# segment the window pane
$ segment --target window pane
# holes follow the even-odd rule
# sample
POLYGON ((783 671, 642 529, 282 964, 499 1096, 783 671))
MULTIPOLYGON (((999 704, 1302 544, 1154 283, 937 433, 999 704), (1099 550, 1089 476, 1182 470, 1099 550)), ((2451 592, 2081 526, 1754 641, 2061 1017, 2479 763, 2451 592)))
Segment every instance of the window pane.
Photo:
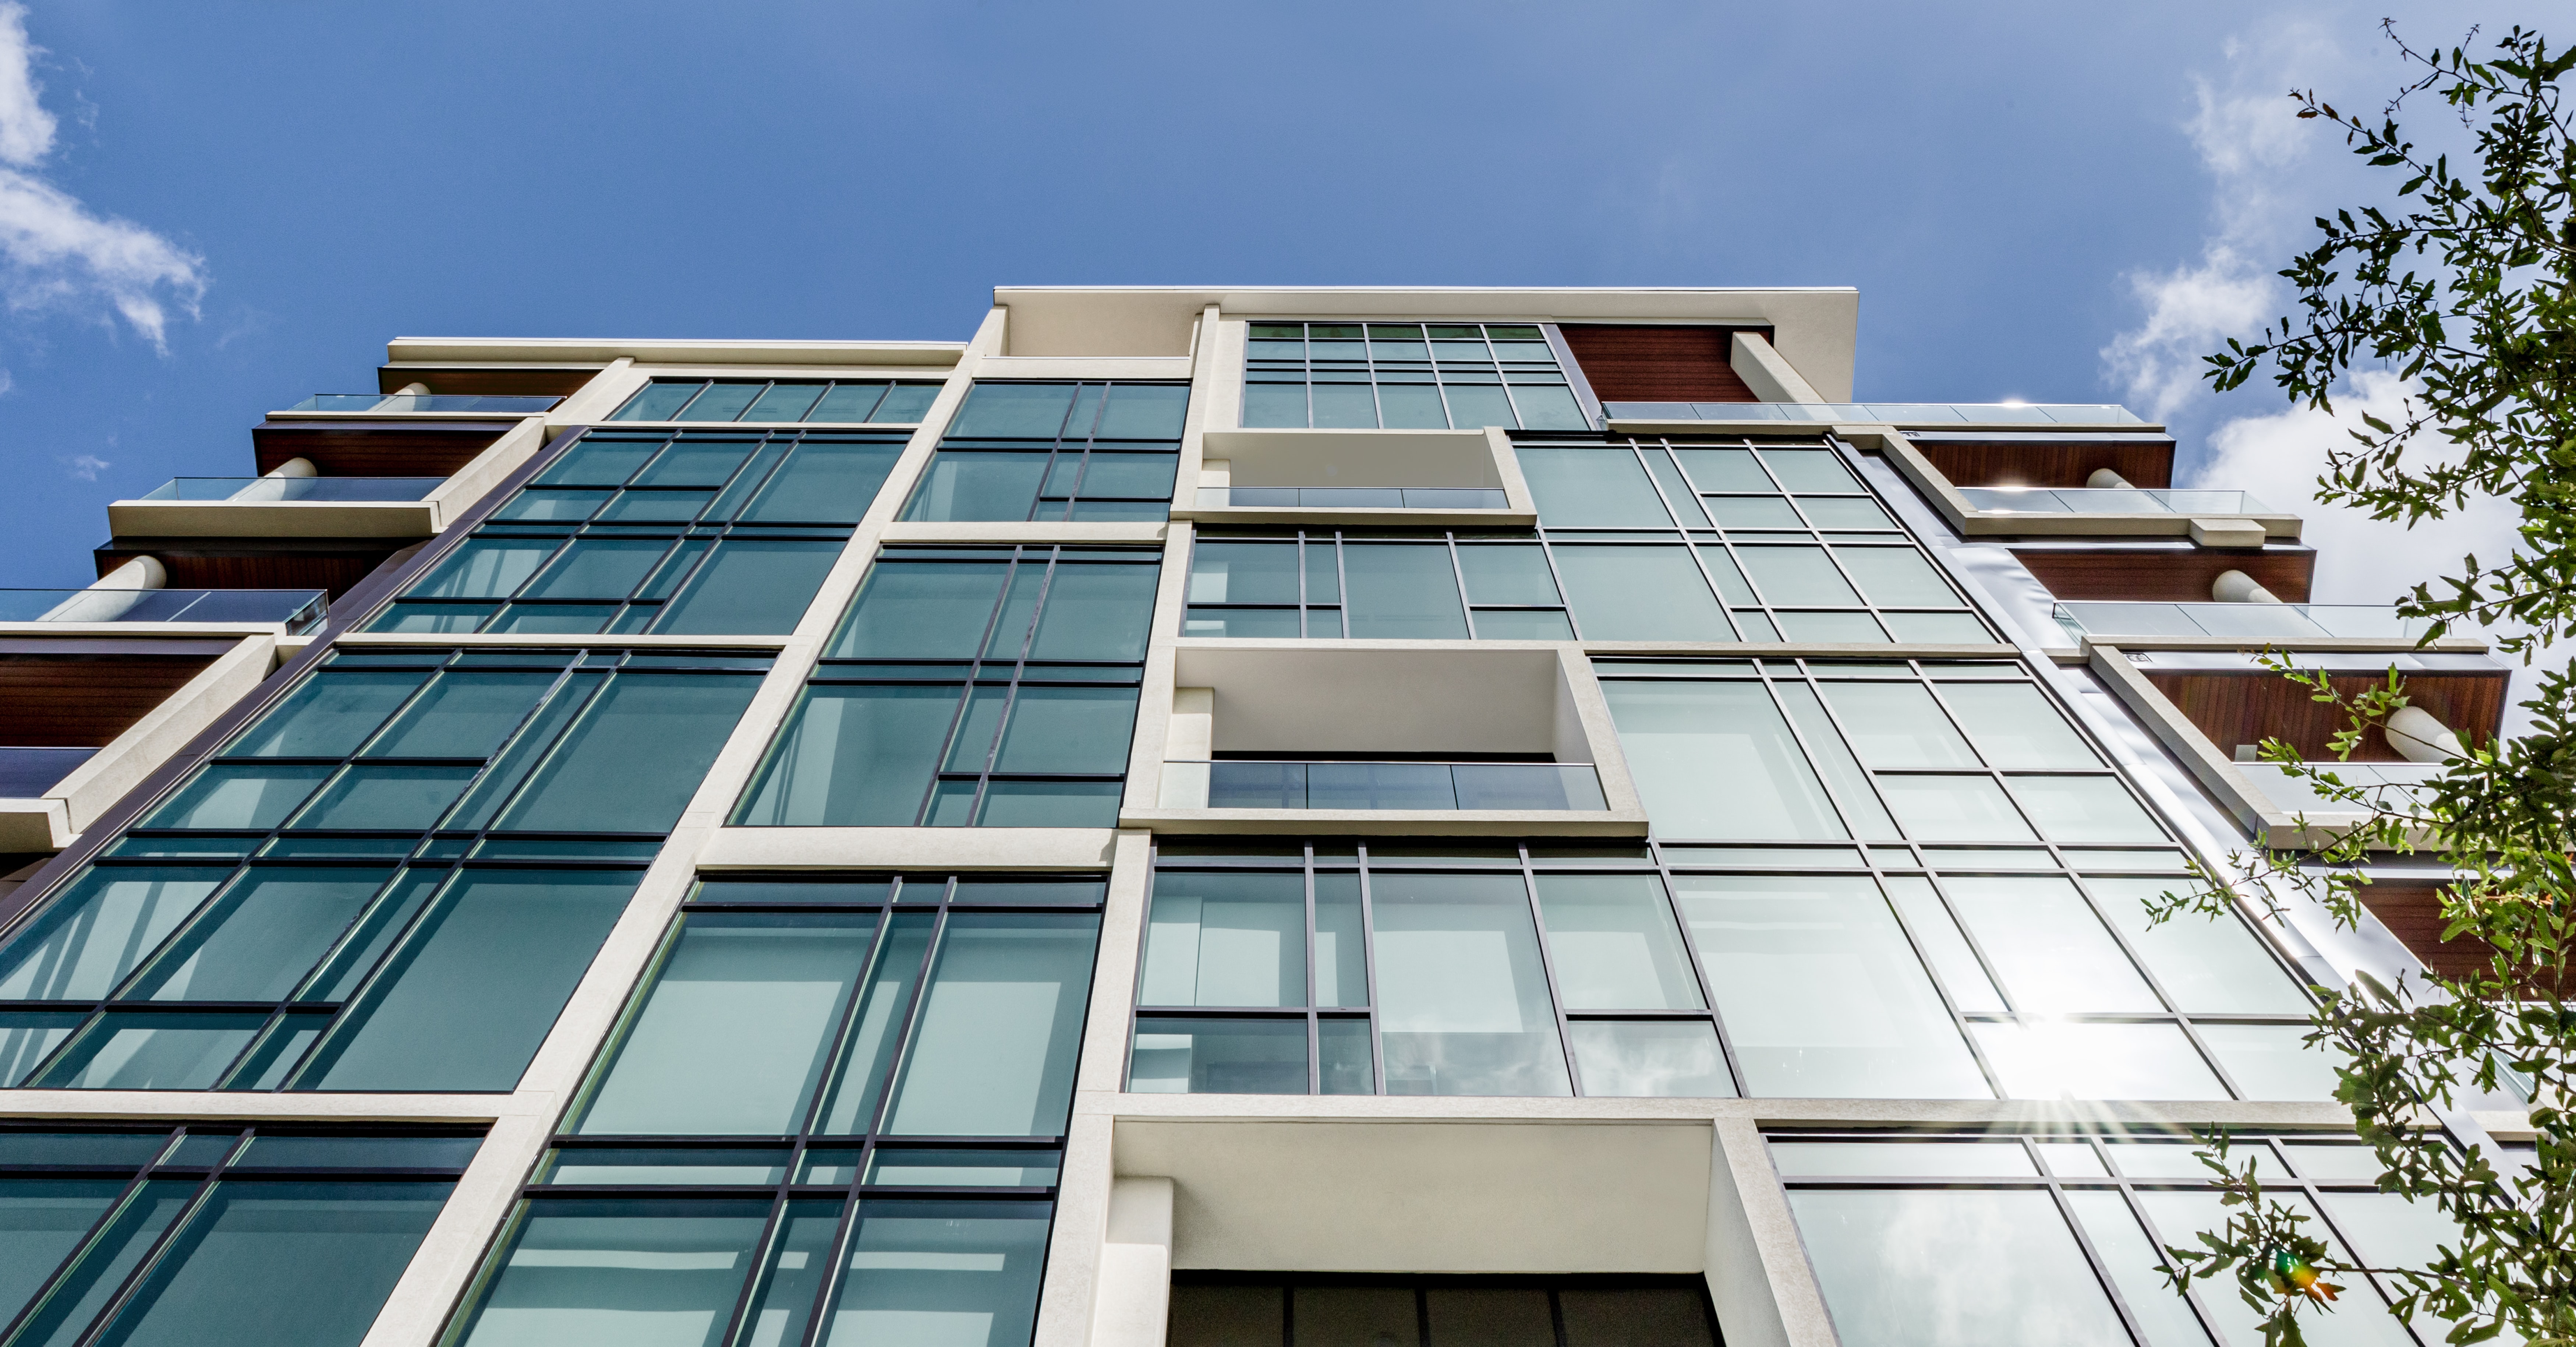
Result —
POLYGON ((427 677, 420 673, 368 673, 328 670, 315 674, 225 751, 225 757, 341 757, 353 752, 427 677))
POLYGON ((1304 427, 1308 425, 1307 386, 1301 382, 1284 384, 1270 383, 1246 383, 1240 423, 1247 427, 1304 427))
POLYGON ((2247 1099, 2332 1102, 2338 1081, 2338 1067, 2348 1062, 2341 1052, 2327 1045, 2308 1045, 2309 1025, 2253 1025, 2206 1023, 2195 1026, 2203 1039, 2247 1099))
POLYGON ((1945 881, 1953 907, 1981 946, 2017 1010, 2027 1012, 2154 1012, 2164 1009, 2072 883, 2057 877, 1960 876, 1945 881))
MULTIPOLYGON (((595 435, 585 436, 534 481, 537 485, 614 487, 622 485, 666 443, 662 432, 643 432, 652 438, 595 435)), ((690 384, 676 386, 693 395, 700 386, 690 384)))
POLYGON ((525 591, 528 598, 625 599, 644 580, 671 546, 667 539, 619 540, 579 538, 525 591))
POLYGON ((462 1342, 472 1347, 715 1347, 732 1312, 767 1221, 768 1201, 538 1200, 530 1208, 462 1342))
POLYGON ((941 564, 879 560, 871 572, 846 627, 828 654, 835 658, 894 657, 960 659, 973 658, 984 640, 985 626, 1009 568, 1005 563, 941 564))
POLYGON ((900 914, 890 919, 887 934, 880 943, 831 1097, 820 1118, 818 1131, 844 1136, 873 1130, 883 1096, 886 1075, 900 1042, 930 940, 933 918, 926 914, 900 914))
POLYGON ((1618 1022, 1620 1021, 1571 1021, 1566 1028, 1586 1097, 1732 1097, 1736 1094, 1723 1061, 1714 1027, 1702 1020, 1618 1022))
POLYGON ((370 757, 484 757, 495 751, 557 679, 552 673, 469 672, 445 671, 385 734, 367 747, 370 757))
POLYGON ((1523 640, 1566 641, 1574 638, 1572 626, 1565 613, 1557 610, 1513 609, 1478 609, 1473 614, 1477 638, 1485 640, 1523 640))
POLYGON ((556 538, 513 539, 477 538, 468 540, 424 579, 405 593, 408 598, 492 598, 512 595, 562 542, 556 538))
POLYGON ((1761 449, 1762 458, 1782 485, 1792 493, 1854 493, 1863 489, 1831 450, 1776 448, 1761 449))
POLYGON ((283 1342, 312 1347, 354 1347, 362 1340, 453 1187, 445 1183, 308 1183, 228 1181, 190 1219, 97 1342, 122 1347, 262 1347, 283 1342))
POLYGON ((1915 1190, 1798 1190, 1788 1196, 1840 1339, 1880 1347, 2128 1347, 2130 1338, 2062 1216, 2045 1191, 1915 1190))
POLYGON ((666 832, 676 821, 760 683, 757 675, 654 675, 621 673, 592 705, 498 826, 518 830, 666 832))
POLYGON ((791 422, 805 419, 805 414, 815 403, 825 387, 822 383, 776 383, 756 400, 741 419, 746 421, 761 422, 791 422))
POLYGON ((1982 776, 1881 776, 1876 778, 1888 806, 1912 839, 1935 841, 1990 840, 1997 841, 2027 841, 2034 837, 1993 780, 1982 776))
POLYGON ((995 761, 995 772, 1119 774, 1125 769, 1138 695, 1133 687, 1085 687, 1029 686, 1020 686, 995 761))
POLYGON ((727 483, 761 441, 751 438, 699 435, 674 441, 632 484, 644 487, 716 487, 727 483))
POLYGON ((1030 653, 1032 660, 1143 660, 1160 567, 1143 565, 1059 563, 1055 568, 1030 653))
POLYGON ((1735 549, 1748 575, 1772 606, 1858 606, 1861 600, 1831 564, 1824 549, 1813 547, 1746 546, 1735 549))
POLYGON ((1374 389, 1366 383, 1317 383, 1310 388, 1313 423, 1316 428, 1374 428, 1379 425, 1374 389))
POLYGON ((143 826, 155 828, 264 830, 277 826, 333 769, 323 766, 250 767, 217 765, 202 769, 197 776, 145 820, 143 826))
POLYGON ((190 1014, 111 1012, 92 1024, 31 1086, 80 1089, 204 1089, 212 1087, 269 1018, 266 1014, 190 1014))
POLYGON ((1940 693, 1991 765, 2004 769, 2095 768, 2100 760, 2037 688, 2020 682, 1943 683, 1940 693))
POLYGON ((345 1012, 330 1041, 298 1080, 300 1089, 405 1091, 511 1089, 534 1054, 639 881, 640 872, 468 870, 454 881, 356 1006, 345 1012))
MULTIPOLYGON (((1187 599, 1190 603, 1295 605, 1299 600, 1297 543, 1289 542, 1240 543, 1201 540, 1194 546, 1187 599)), ((1328 540, 1318 546, 1329 559, 1331 545, 1328 540)), ((1317 597, 1324 602, 1334 601, 1331 593, 1317 597)))
POLYGON ((2311 1007, 2294 982, 2239 919, 2233 916, 2213 919, 2186 912, 2159 924, 2151 921, 2147 908, 2168 891, 2187 893, 2197 886, 2185 876, 2167 878, 2087 879, 2085 883, 2180 1010, 2190 1014, 2258 1013, 2305 1014, 2311 1007))
POLYGON ((1558 991, 1567 1010, 1696 1009, 1704 1006, 1659 881, 1649 875, 1541 875, 1536 884, 1558 991))
POLYGON ((1379 1015, 1389 1093, 1453 1095, 1565 1095, 1571 1092, 1522 880, 1516 875, 1389 874, 1377 876, 1373 896, 1379 1015))
POLYGON ((2175 1025, 2055 1022, 1973 1023, 1970 1031, 2011 1099, 2224 1099, 2227 1092, 2175 1025))
POLYGON ((609 419, 653 421, 672 419, 672 415, 703 387, 701 383, 654 381, 639 392, 609 419))
POLYGON ((1867 878, 1674 876, 1673 882, 1689 932, 1730 1037, 1748 1094, 1769 1096, 1987 1098, 1992 1095, 1884 899, 1867 878))
POLYGON ((1054 438, 1062 427, 1077 385, 1066 383, 978 383, 973 386, 947 433, 962 437, 1054 438))
POLYGON ((2013 777, 2012 788, 2046 836, 2061 843, 2154 843, 2168 840, 2159 826, 2146 813, 2116 778, 2105 776, 2082 777, 2013 777))
POLYGON ((478 773, 478 768, 361 765, 346 768, 292 824, 299 829, 373 829, 422 831, 435 824, 478 773))
POLYGON ((1345 603, 1349 637, 1356 639, 1466 639, 1468 633, 1456 577, 1446 544, 1352 544, 1343 547, 1343 569, 1347 595, 1345 603))
POLYGON ((742 823, 771 826, 912 826, 943 750, 961 690, 954 686, 821 687, 810 689, 744 810, 742 823))
POLYGON ((2113 1281, 2121 1297, 2144 1332, 2149 1347, 2211 1347, 2211 1341, 2187 1303, 2161 1275, 2168 1261, 2156 1249, 2119 1193, 2097 1189, 2068 1188, 2064 1196, 2113 1281))
POLYGON ((1389 428, 1447 428, 1448 420, 1439 389, 1431 384, 1390 384, 1379 385, 1379 397, 1385 424, 1389 428))
POLYGON ((1902 836, 1873 789, 1872 780, 1862 767, 1810 684, 1784 680, 1771 686, 1773 694, 1785 709, 1820 773, 1830 786, 1855 835, 1865 840, 1897 840, 1902 836))
POLYGON ((1129 1091, 1145 1093, 1309 1094, 1306 1019, 1207 1020, 1140 1016, 1136 1026, 1129 1091))
POLYGON ((267 1001, 285 998, 349 925, 391 874, 385 869, 291 869, 255 868, 206 911, 126 996, 165 1001, 267 1001))
POLYGON ((1479 604, 1554 605, 1560 601, 1543 548, 1534 544, 1471 544, 1458 547, 1458 557, 1470 602, 1479 604))
POLYGON ((711 385, 675 419, 691 421, 732 421, 762 390, 763 385, 756 383, 716 383, 711 385))
MULTIPOLYGON (((1499 385, 1462 384, 1454 381, 1455 371, 1450 376, 1453 380, 1444 386, 1443 391, 1448 405, 1451 424, 1462 429, 1498 426, 1507 429, 1517 428, 1517 423, 1507 397, 1499 385)), ((1521 450, 1522 460, 1526 466, 1529 450, 1521 450)), ((1324 424, 1319 415, 1318 425, 1324 424)))
POLYGON ((1057 1135, 1064 1132, 1099 923, 1095 916, 959 913, 950 917, 892 1105, 888 1131, 918 1135, 1057 1135))
POLYGON ((689 586, 665 608, 653 629, 656 634, 782 634, 792 631, 843 548, 839 543, 748 540, 737 537, 717 543, 712 557, 696 571, 689 586))
MULTIPOLYGON (((2302 1314, 2302 1328, 2310 1347, 2401 1347, 2413 1341, 2366 1282, 2351 1277, 2332 1314, 2302 1314)), ((2137 1199, 2165 1244, 2187 1243, 2194 1232, 2222 1230, 2233 1209, 2222 1207, 2215 1192, 2205 1190, 2141 1189, 2137 1199)), ((2261 1328, 2262 1312, 2244 1304, 2239 1297, 2212 1286, 2219 1293, 2201 1296, 2201 1303, 2219 1327, 2227 1347, 2264 1347, 2266 1340, 2261 1328)), ((2297 1193, 2275 1194, 2267 1188, 2267 1196, 2275 1196, 2307 1219, 2300 1231, 2326 1240, 2340 1262, 2354 1261, 2324 1227, 2314 1206, 2297 1193)))
POLYGON ((760 497, 742 517, 746 522, 807 522, 856 523, 864 516, 903 450, 901 442, 840 442, 810 439, 804 442, 772 477, 760 497))
POLYGON ((1519 411, 1521 428, 1537 430, 1584 430, 1590 427, 1569 388, 1554 384, 1515 384, 1510 391, 1519 411))
POLYGON ((824 1347, 874 1347, 878 1344, 930 1344, 936 1347, 1023 1347, 1031 1340, 1048 1228, 1048 1207, 1041 1203, 925 1203, 891 1201, 863 1204, 845 1277, 836 1297, 824 1347))
POLYGON ((1887 892, 1953 1005, 1964 1011, 2002 1011, 2008 1008, 1929 879, 1919 876, 1894 875, 1883 878, 1887 892))
POLYGON ((1917 683, 1828 681, 1821 684, 1822 692, 1846 732, 1850 745, 1866 766, 1876 769, 1975 767, 1979 765, 1966 740, 1958 734, 1924 687, 1917 683))
POLYGON ((211 894, 228 875, 224 870, 93 868, 25 928, 0 957, 0 1000, 89 1000, 102 998, 211 894))
POLYGON ((1760 684, 1731 682, 1665 683, 1611 681, 1603 685, 1630 769, 1660 837, 1736 840, 1838 839, 1847 835, 1784 720, 1760 684))
POLYGON ((1958 599, 1928 560, 1910 548, 1878 547, 1837 547, 1833 552, 1874 605, 1885 607, 1925 607, 1952 608, 1960 606, 1958 599))
POLYGON ((1050 455, 1037 452, 982 452, 943 450, 936 454, 904 517, 917 521, 1004 521, 1029 519, 1050 455))
POLYGON ((870 423, 916 423, 922 421, 943 387, 938 384, 896 384, 889 389, 885 399, 869 416, 870 423))
POLYGON ((1306 1005, 1304 878, 1296 873, 1195 873, 1166 871, 1157 873, 1138 1000, 1141 1005, 1183 1006, 1280 1007, 1306 1005))
POLYGON ((878 405, 889 385, 881 383, 857 383, 835 382, 810 412, 809 419, 818 422, 863 422, 878 405))
POLYGON ((1672 527, 1672 520, 1632 452, 1624 450, 1522 447, 1517 450, 1519 463, 1527 479, 1542 523, 1551 527, 1672 527))
POLYGON ((596 1134, 783 1134, 797 1132, 833 1045, 832 1040, 868 952, 877 921, 874 914, 691 916, 648 993, 632 1030, 620 1046, 577 1130, 596 1134))
POLYGON ((1586 546, 1555 547, 1555 555, 1571 606, 1587 640, 1728 641, 1735 639, 1688 550, 1676 546, 1586 546))
POLYGON ((0 1179, 0 1319, 14 1316, 43 1286, 57 1266, 82 1242, 84 1236, 124 1191, 124 1183, 111 1180, 0 1179))

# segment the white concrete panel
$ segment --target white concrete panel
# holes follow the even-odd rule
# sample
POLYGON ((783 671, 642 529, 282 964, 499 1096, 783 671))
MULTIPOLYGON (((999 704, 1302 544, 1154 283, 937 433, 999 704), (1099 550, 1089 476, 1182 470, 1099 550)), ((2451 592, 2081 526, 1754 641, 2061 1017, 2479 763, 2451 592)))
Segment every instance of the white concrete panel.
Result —
POLYGON ((705 870, 867 868, 1096 869, 1109 863, 1115 831, 1109 829, 1037 828, 1015 829, 992 828, 728 827, 717 830, 698 859, 705 870))

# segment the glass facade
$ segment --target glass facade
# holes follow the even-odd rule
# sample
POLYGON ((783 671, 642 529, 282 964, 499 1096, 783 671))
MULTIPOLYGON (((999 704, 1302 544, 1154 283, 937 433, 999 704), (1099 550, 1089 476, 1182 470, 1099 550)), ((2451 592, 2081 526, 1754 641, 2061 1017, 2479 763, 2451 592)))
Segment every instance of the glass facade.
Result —
POLYGON ((1155 550, 1037 546, 1020 548, 888 548, 881 554, 740 808, 737 822, 765 826, 1113 826, 1124 779, 1160 559, 1155 550))
POLYGON ((614 431, 587 433, 502 506, 467 541, 415 582, 369 626, 372 631, 550 634, 760 635, 792 631, 903 450, 903 438, 885 435, 614 431))
POLYGON ((1534 324, 1254 323, 1249 328, 1242 422, 1245 427, 1383 428, 1477 428, 1591 430, 1543 327, 1534 324))
MULTIPOLYGON (((2260 1315, 2239 1299, 2231 1282, 2205 1284, 2179 1298, 2164 1281, 2164 1249, 2220 1227, 2226 1216, 2187 1135, 2070 1132, 1975 1136, 1785 1133, 1772 1136, 1769 1148, 1841 1340, 1933 1347, 2065 1347, 2261 1347, 2260 1315)), ((2237 1136, 2231 1161, 2256 1164, 2266 1197, 2308 1217, 2301 1232, 2325 1239, 2343 1261, 2428 1257, 2433 1240, 2457 1240, 2440 1213, 2374 1189, 2381 1171, 2371 1152, 2345 1136, 2237 1136)), ((2409 1327, 2389 1313, 2388 1299, 2403 1289, 2356 1272, 2329 1315, 2301 1316, 2307 1340, 2321 1347, 2427 1347, 2443 1341, 2450 1325, 2428 1319, 2409 1327)))
POLYGON ((756 687, 768 657, 656 652, 414 649, 341 652, 176 787, 0 950, 0 1081, 30 1087, 113 1089, 508 1090, 515 1084, 756 687))
POLYGON ((1099 522, 1163 521, 1170 513, 1189 392, 1188 385, 1144 383, 1036 383, 982 382, 971 389, 902 514, 907 521, 1065 520, 1099 522))
POLYGON ((793 381, 654 379, 607 418, 612 421, 872 423, 916 424, 927 413, 940 388, 940 384, 872 381, 793 381))
POLYGON ((908 876, 706 880, 695 891, 531 1185, 453 1340, 467 1344, 805 1344, 923 1342, 988 1347, 1025 1343, 1031 1333, 1106 885, 1101 876, 908 876))
POLYGON ((481 1143, 468 1133, 320 1130, 275 1123, 89 1127, 56 1123, 0 1126, 0 1332, 13 1347, 68 1347, 81 1342, 136 1347, 265 1347, 269 1344, 357 1347, 481 1143))

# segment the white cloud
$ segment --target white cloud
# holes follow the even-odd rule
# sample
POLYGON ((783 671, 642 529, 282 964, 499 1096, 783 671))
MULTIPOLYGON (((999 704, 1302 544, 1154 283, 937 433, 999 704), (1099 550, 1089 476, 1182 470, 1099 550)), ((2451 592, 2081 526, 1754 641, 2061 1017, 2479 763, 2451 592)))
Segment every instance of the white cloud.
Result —
POLYGON ((67 465, 67 475, 82 481, 97 481, 101 472, 112 466, 110 462, 90 454, 79 454, 63 460, 67 465))
POLYGON ((0 395, 6 395, 14 386, 14 380, 9 370, 0 367, 0 395))
POLYGON ((38 52, 28 38, 24 5, 0 1, 0 289, 15 310, 112 311, 158 349, 166 349, 166 329, 173 309, 194 317, 206 284, 203 258, 134 223, 98 214, 37 174, 53 144, 58 122, 40 103, 41 88, 31 73, 38 52))

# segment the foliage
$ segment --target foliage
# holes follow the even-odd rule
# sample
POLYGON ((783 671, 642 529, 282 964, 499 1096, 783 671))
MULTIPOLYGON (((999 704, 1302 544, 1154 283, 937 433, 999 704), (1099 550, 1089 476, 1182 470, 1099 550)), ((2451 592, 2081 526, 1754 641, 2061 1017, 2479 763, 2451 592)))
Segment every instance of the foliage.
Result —
MULTIPOLYGON (((2361 1269, 2307 1228, 2308 1214, 2265 1194, 2251 1164, 2230 1169, 2224 1133, 2206 1137, 2229 1219, 2168 1255, 2177 1287, 2225 1277, 2265 1316, 2266 1345, 2302 1343, 2301 1319, 2336 1307, 2289 1274, 2304 1264, 2330 1285, 2375 1272, 2398 1294, 2398 1314, 2450 1323, 2449 1340, 2466 1344, 2510 1334, 2540 1343, 2576 1344, 2576 1133, 2564 1108, 2576 1083, 2576 1009, 2568 1003, 2576 908, 2576 675, 2546 675, 2527 703, 2535 728, 2508 740, 2466 746, 2434 780, 2411 786, 2354 785, 2276 739, 2261 754, 2361 821, 2307 852, 2265 852, 2232 874, 2201 868, 2199 892, 2169 896, 2164 912, 2220 913, 2240 899, 2275 913, 2295 893, 2357 927, 2368 857, 2410 853, 2437 855, 2453 877, 2442 891, 2443 938, 2462 965, 2447 973, 2323 992, 2309 1040, 2344 1056, 2337 1092, 2385 1171, 2377 1186, 2442 1211, 2457 1231, 2424 1266, 2361 1269), (2471 1099, 2511 1088, 2529 1097, 2537 1147, 2521 1165, 2461 1143, 2454 1120, 2471 1099)), ((2419 73, 2371 124, 2297 91, 2298 117, 2333 122, 2368 165, 2404 175, 2392 208, 2364 207, 2317 220, 2323 239, 2280 273, 2297 287, 2302 312, 2209 359, 2213 384, 2234 389, 2265 368, 2292 401, 2331 411, 2331 395, 2357 368, 2387 369, 2406 380, 2407 400, 2395 420, 2371 417, 2331 452, 2318 497, 2412 524, 2500 496, 2522 511, 2518 550, 2415 588, 2399 610, 2433 620, 2428 642, 2459 621, 2520 628, 2498 645, 2529 660, 2576 629, 2576 152, 2559 83, 2576 65, 2576 49, 2553 53, 2540 33, 2514 28, 2483 61, 2461 48, 2401 54, 2419 73), (2437 94, 2475 141, 2462 163, 2420 152, 2397 125, 2406 98, 2437 94)), ((2349 697, 2285 657, 2269 658, 2345 719, 2333 751, 2345 761, 2407 700, 2399 677, 2349 697)))

